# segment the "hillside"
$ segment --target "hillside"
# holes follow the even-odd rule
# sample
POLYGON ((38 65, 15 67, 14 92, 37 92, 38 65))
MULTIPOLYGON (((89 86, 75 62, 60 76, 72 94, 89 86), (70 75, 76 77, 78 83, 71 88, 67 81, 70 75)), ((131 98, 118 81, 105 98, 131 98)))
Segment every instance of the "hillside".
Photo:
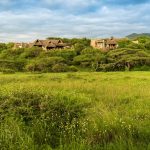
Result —
POLYGON ((90 47, 90 40, 85 38, 81 39, 65 39, 65 43, 70 43, 71 47, 62 49, 57 48, 45 51, 43 48, 36 46, 29 48, 15 48, 10 44, 0 44, 0 72, 6 73, 25 72, 46 72, 44 73, 53 72, 66 72, 89 71, 108 71, 134 71, 132 70, 149 71, 150 69, 150 38, 146 37, 138 37, 139 44, 132 43, 132 40, 126 39, 118 41, 118 48, 116 49, 105 52, 101 50, 90 47))
POLYGON ((149 36, 150 38, 150 33, 143 33, 139 34, 135 33, 133 33, 127 36, 126 37, 130 39, 132 39, 143 36, 149 36))

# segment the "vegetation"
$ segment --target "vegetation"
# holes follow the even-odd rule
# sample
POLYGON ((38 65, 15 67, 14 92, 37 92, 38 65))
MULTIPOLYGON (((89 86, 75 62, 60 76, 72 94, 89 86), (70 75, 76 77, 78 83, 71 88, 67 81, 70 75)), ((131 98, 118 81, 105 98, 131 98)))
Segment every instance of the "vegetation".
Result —
POLYGON ((150 71, 150 39, 147 35, 134 39, 139 41, 139 44, 135 44, 129 39, 123 39, 119 41, 119 48, 105 52, 90 47, 90 40, 85 38, 81 39, 61 39, 72 47, 68 49, 54 49, 47 52, 37 47, 13 49, 13 43, 5 44, 0 44, 0 133, 0 149, 3 150, 54 150, 100 150, 150 150, 150 103, 150 73, 145 71, 150 71), (144 71, 142 72, 134 72, 136 71, 144 71))
POLYGON ((148 36, 150 37, 150 33, 143 33, 139 34, 135 33, 133 33, 127 36, 127 37, 131 39, 134 39, 138 37, 145 36, 143 37, 148 36))
POLYGON ((6 74, 0 74, 0 145, 0 150, 49 150, 53 149, 60 150, 100 150, 98 149, 107 150, 146 150, 150 149, 150 91, 150 72, 121 72, 115 73, 78 73, 28 74, 14 74, 10 75, 6 74))
POLYGON ((63 39, 61 40, 69 44, 67 45, 73 46, 69 49, 65 49, 61 50, 59 49, 51 50, 46 52, 40 48, 37 47, 13 49, 13 43, 5 44, 0 44, 0 71, 5 72, 4 70, 11 70, 15 72, 59 72, 80 71, 84 70, 91 71, 121 71, 142 70, 147 71, 145 70, 150 70, 150 37, 146 36, 142 36, 135 39, 139 41, 139 44, 135 44, 129 39, 123 39, 118 42, 119 46, 117 49, 108 51, 109 52, 103 52, 98 49, 93 49, 95 48, 90 47, 90 40, 85 38, 81 39, 63 39))

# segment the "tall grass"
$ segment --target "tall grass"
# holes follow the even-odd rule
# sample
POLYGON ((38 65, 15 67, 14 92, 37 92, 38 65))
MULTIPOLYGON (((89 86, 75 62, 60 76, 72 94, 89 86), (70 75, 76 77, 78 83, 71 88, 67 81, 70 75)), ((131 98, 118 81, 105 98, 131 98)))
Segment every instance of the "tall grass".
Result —
POLYGON ((3 150, 49 150, 53 149, 62 150, 89 150, 98 149, 107 150, 127 150, 141 150, 150 149, 150 72, 119 72, 117 73, 75 73, 53 74, 24 74, 0 75, 0 149, 3 150))

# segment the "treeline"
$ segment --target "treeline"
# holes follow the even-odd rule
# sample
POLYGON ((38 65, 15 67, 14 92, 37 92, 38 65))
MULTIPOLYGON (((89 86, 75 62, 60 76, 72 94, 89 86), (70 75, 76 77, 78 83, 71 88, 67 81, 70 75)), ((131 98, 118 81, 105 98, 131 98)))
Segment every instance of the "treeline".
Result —
POLYGON ((60 50, 60 49, 51 50, 46 52, 41 49, 37 47, 13 49, 13 43, 5 44, 0 44, 0 72, 10 73, 11 72, 60 72, 91 71, 121 71, 144 70, 142 71, 150 70, 150 38, 145 36, 143 37, 138 37, 139 44, 135 44, 131 41, 127 39, 123 39, 119 41, 119 48, 114 50, 110 50, 109 52, 103 52, 98 49, 93 49, 95 48, 90 47, 90 40, 85 38, 81 39, 65 39, 67 38, 61 39, 66 43, 72 46, 70 49, 64 49, 60 50))

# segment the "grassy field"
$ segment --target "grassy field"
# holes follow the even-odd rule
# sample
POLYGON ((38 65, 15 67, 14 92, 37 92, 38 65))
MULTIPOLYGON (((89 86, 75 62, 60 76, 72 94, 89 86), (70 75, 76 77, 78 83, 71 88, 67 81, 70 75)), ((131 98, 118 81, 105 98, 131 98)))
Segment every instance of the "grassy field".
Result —
POLYGON ((0 150, 49 150, 53 149, 62 150, 150 150, 150 72, 118 72, 116 73, 81 73, 35 74, 16 74, 8 75, 0 74, 0 150))

